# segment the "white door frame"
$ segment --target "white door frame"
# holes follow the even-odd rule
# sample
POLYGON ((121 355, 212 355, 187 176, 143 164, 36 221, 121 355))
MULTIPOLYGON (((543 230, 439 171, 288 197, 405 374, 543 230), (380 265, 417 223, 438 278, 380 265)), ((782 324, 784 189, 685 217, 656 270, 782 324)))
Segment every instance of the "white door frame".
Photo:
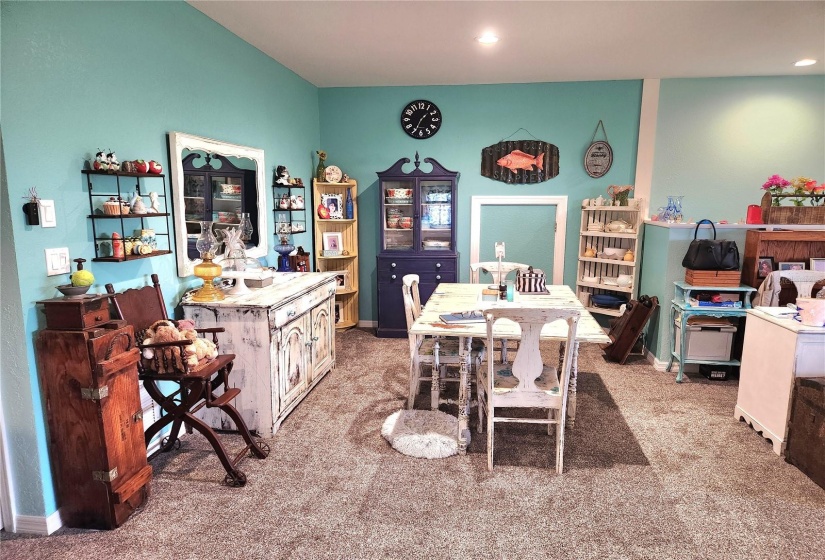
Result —
POLYGON ((556 219, 555 238, 553 258, 553 271, 552 284, 563 284, 567 211, 568 196, 471 196, 471 232, 470 259, 471 263, 479 262, 479 251, 481 227, 481 206, 521 205, 539 205, 556 207, 556 219))

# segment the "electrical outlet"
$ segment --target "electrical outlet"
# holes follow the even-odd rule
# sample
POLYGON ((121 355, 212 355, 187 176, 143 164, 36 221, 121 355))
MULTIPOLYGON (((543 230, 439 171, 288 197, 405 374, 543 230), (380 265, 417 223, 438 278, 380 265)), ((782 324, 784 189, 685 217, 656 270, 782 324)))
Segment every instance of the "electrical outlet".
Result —
POLYGON ((496 242, 495 245, 495 258, 505 258, 505 243, 503 242, 496 242))
POLYGON ((62 274, 66 274, 71 272, 71 262, 69 258, 69 250, 66 246, 61 248, 45 249, 47 276, 52 276, 62 274))

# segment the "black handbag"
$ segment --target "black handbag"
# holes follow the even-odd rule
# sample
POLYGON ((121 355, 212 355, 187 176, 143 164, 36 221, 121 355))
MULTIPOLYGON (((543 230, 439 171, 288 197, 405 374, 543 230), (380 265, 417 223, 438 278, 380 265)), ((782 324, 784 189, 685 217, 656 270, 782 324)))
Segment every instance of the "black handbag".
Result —
POLYGON ((687 269, 700 270, 738 270, 740 266, 740 257, 738 247, 734 241, 716 239, 716 230, 712 221, 704 219, 698 222, 695 229, 694 236, 682 261, 682 266, 687 269), (700 225, 705 222, 710 224, 713 229, 713 239, 696 239, 700 225))
POLYGON ((517 272, 516 285, 516 290, 521 293, 539 293, 546 292, 546 277, 543 271, 539 269, 535 269, 530 265, 527 270, 521 269, 517 272))

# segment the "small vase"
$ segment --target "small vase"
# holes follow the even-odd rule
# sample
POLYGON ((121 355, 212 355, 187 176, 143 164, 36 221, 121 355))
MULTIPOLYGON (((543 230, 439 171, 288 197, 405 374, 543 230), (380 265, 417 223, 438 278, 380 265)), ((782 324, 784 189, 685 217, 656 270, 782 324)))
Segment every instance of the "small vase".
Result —
POLYGON ((325 182, 325 171, 324 160, 320 159, 316 168, 316 177, 315 177, 318 182, 325 182))

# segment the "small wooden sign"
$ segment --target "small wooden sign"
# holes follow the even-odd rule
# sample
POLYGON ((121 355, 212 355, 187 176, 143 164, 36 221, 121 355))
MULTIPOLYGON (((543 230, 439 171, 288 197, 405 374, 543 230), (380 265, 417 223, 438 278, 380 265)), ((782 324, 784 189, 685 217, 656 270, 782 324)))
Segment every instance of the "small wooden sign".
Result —
POLYGON ((613 154, 612 149, 607 141, 599 141, 591 143, 584 157, 584 167, 589 176, 595 178, 599 178, 605 175, 609 170, 612 164, 613 158, 613 154))
POLYGON ((505 141, 483 148, 481 154, 481 175, 501 182, 528 184, 542 182, 557 176, 559 172, 559 151, 557 146, 540 140, 518 140, 516 141, 505 141))

